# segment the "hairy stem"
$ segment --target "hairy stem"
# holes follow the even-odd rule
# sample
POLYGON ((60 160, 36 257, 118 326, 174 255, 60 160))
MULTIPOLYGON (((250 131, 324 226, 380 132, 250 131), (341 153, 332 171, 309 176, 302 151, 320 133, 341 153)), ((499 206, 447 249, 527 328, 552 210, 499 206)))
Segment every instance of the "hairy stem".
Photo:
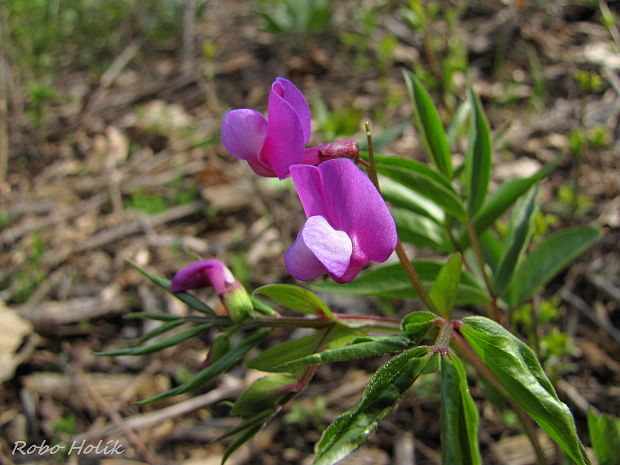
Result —
POLYGON ((497 303, 498 298, 492 286, 490 279, 486 270, 485 263, 480 244, 474 227, 470 217, 468 217, 465 224, 470 240, 473 249, 477 260, 488 292, 491 297, 490 309, 489 314, 496 322, 502 324, 502 316, 497 303))

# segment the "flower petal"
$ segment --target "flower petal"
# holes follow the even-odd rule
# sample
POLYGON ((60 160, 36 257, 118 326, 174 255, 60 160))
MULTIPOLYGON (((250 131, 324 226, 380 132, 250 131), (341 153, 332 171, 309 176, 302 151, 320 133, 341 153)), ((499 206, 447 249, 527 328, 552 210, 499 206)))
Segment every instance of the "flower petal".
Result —
POLYGON ((385 202, 370 179, 349 159, 340 158, 326 161, 318 166, 323 184, 325 194, 326 208, 330 215, 328 219, 333 227, 347 232, 354 244, 355 254, 376 262, 383 262, 390 256, 396 246, 397 234, 394 221, 385 202))
POLYGON ((171 291, 177 292, 204 287, 213 286, 218 294, 223 293, 228 285, 229 286, 236 280, 228 268, 220 261, 216 259, 208 259, 193 263, 183 268, 176 273, 171 282, 171 291))
POLYGON ((327 204, 320 172, 318 168, 314 166, 298 164, 290 167, 290 173, 293 180, 300 200, 304 209, 307 218, 318 215, 330 218, 330 213, 327 208, 327 204))
POLYGON ((340 277, 347 271, 352 253, 352 243, 346 232, 334 230, 323 216, 314 216, 307 219, 295 242, 285 254, 285 264, 290 274, 299 280, 311 280, 327 272, 336 277, 340 277))
POLYGON ((268 131, 259 158, 263 164, 270 167, 281 180, 289 175, 289 166, 300 162, 304 154, 304 134, 300 119, 290 103, 277 92, 272 91, 269 96, 268 111, 268 131))
POLYGON ((238 109, 227 112, 222 121, 221 134, 222 143, 231 154, 240 159, 247 160, 256 159, 260 152, 268 132, 268 125, 266 120, 262 114, 252 109, 238 109))
POLYGON ((311 135, 311 113, 307 101, 299 89, 290 81, 278 76, 272 85, 272 92, 276 92, 282 96, 292 107, 297 114, 302 126, 303 134, 303 144, 305 145, 309 142, 311 135))

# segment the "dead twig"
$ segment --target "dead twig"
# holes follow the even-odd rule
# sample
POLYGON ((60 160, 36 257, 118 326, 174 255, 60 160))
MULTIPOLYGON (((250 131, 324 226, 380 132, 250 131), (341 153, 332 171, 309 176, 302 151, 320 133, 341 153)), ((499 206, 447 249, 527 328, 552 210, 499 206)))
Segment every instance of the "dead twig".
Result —
POLYGON ((213 404, 230 397, 237 395, 244 387, 242 382, 227 378, 227 383, 203 395, 195 397, 171 406, 155 411, 137 415, 123 419, 120 423, 105 426, 101 428, 84 433, 73 439, 77 441, 99 437, 108 437, 122 432, 126 429, 138 430, 144 428, 151 427, 173 418, 188 414, 193 411, 213 404))
MULTIPOLYGON (((77 367, 71 367, 70 370, 76 373, 79 382, 86 391, 91 399, 94 401, 98 409, 106 414, 115 425, 122 425, 123 419, 116 410, 111 407, 104 397, 99 394, 83 371, 77 367)), ((157 461, 137 434, 129 427, 123 426, 122 428, 128 439, 147 462, 151 465, 156 465, 157 461)))
POLYGON ((205 205, 200 201, 196 201, 191 203, 177 206, 156 215, 149 216, 145 215, 128 223, 123 224, 99 232, 77 245, 51 251, 45 254, 41 261, 46 266, 54 266, 64 261, 74 254, 88 250, 99 248, 142 231, 144 222, 148 223, 152 227, 156 227, 172 221, 175 221, 200 212, 205 205))

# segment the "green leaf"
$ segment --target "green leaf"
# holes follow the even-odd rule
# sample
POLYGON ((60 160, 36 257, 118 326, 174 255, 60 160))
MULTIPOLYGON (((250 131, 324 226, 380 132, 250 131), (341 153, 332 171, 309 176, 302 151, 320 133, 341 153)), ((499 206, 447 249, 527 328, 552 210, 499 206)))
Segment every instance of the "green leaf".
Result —
POLYGON ((472 316, 463 319, 464 324, 460 331, 477 355, 499 381, 509 394, 563 450, 565 454, 579 465, 584 465, 588 463, 582 452, 582 446, 578 438, 572 414, 566 405, 560 401, 551 383, 545 374, 533 351, 520 340, 500 325, 484 317, 472 316))
POLYGON ((413 344, 418 344, 424 337, 430 328, 434 326, 437 315, 424 311, 417 311, 408 314, 402 319, 401 324, 402 330, 413 344))
POLYGON ((460 254, 454 254, 440 270, 429 294, 430 297, 442 317, 449 318, 451 314, 458 291, 460 280, 462 264, 462 259, 460 254))
POLYGON ((600 234, 598 229, 590 227, 577 227, 555 233, 543 240, 533 252, 523 260, 511 279, 507 292, 509 305, 515 307, 525 302, 540 288, 577 257, 599 240, 600 234))
POLYGON ((587 420, 590 440, 596 456, 600 465, 616 465, 620 464, 620 418, 602 413, 597 417, 591 408, 588 412, 587 420))
MULTIPOLYGON (((328 281, 317 281, 312 283, 311 287, 319 291, 330 292, 346 295, 357 295, 402 298, 417 298, 417 294, 404 272, 400 263, 385 265, 374 268, 362 274, 347 284, 341 284, 328 281)), ((462 272, 455 304, 460 305, 474 304, 488 302, 490 298, 474 278, 468 272, 462 272)), ((425 287, 430 288, 443 265, 437 262, 422 260, 413 260, 412 262, 425 287)))
POLYGON ((298 380, 295 376, 278 374, 279 375, 271 375, 260 378, 253 382, 249 388, 241 394, 237 400, 233 405, 231 412, 232 415, 252 416, 258 414, 264 410, 273 408, 279 400, 287 394, 287 391, 282 389, 286 386, 294 383, 298 380))
POLYGON ((183 324, 185 322, 179 318, 175 320, 169 321, 151 330, 144 334, 136 340, 134 345, 139 345, 143 344, 147 341, 162 334, 175 328, 183 324))
POLYGON ((315 352, 316 349, 323 337, 322 333, 317 331, 309 335, 294 339, 289 340, 274 346, 264 351, 244 364, 247 368, 251 368, 267 372, 289 372, 294 370, 283 366, 286 362, 304 357, 315 352))
POLYGON ((255 312, 268 316, 274 316, 278 315, 278 312, 276 311, 268 305, 256 298, 252 296, 251 298, 254 309, 255 312))
POLYGON ((192 338, 208 330, 213 326, 209 323, 195 326, 187 329, 167 338, 150 345, 135 347, 114 351, 103 352, 95 353, 95 355, 106 356, 133 356, 149 354, 179 344, 184 341, 192 338))
POLYGON ((468 210, 471 215, 475 214, 483 204, 488 188, 490 178, 492 161, 492 148, 490 130, 485 114, 479 99, 475 93, 470 89, 469 96, 473 110, 469 132, 468 146, 465 161, 465 182, 468 204, 468 210))
POLYGON ((421 163, 406 159, 394 157, 376 157, 377 172, 395 181, 416 192, 422 196, 430 200, 441 208, 445 212, 452 215, 463 222, 467 215, 463 204, 460 198, 449 182, 444 176, 421 163))
POLYGON ((401 336, 394 336, 390 337, 378 337, 366 342, 353 342, 353 344, 333 349, 329 349, 284 363, 283 367, 287 367, 305 366, 309 364, 314 364, 336 362, 365 358, 400 351, 410 346, 411 342, 407 339, 401 336))
MULTIPOLYGON (((456 114, 450 124, 447 131, 447 136, 448 144, 451 145, 456 141, 464 127, 471 112, 471 101, 468 99, 462 101, 457 109, 456 114)), ((454 177, 458 176, 455 170, 453 174, 454 177)))
POLYGON ((408 88, 413 107, 416 126, 425 147, 427 153, 432 161, 439 170, 450 179, 452 176, 452 162, 450 150, 444 129, 433 101, 424 87, 416 77, 410 72, 405 71, 403 74, 408 88))
POLYGON ((261 424, 271 416, 275 413, 273 409, 267 409, 241 421, 216 439, 216 442, 232 436, 242 431, 255 426, 261 424))
POLYGON ((430 356, 427 347, 418 347, 399 355, 395 357, 379 368, 365 388, 360 399, 351 409, 340 416, 325 430, 321 438, 315 447, 315 458, 314 465, 331 465, 336 463, 361 445, 376 428, 378 424, 392 409, 419 375, 429 361, 430 356))
POLYGON ((484 262, 490 267, 493 272, 496 270, 502 253, 503 245, 494 233, 488 229, 479 235, 479 240, 482 251, 484 262))
MULTIPOLYGON (((476 232, 480 234, 492 225, 499 218, 524 194, 537 182, 545 177, 555 169, 560 161, 559 158, 542 167, 538 172, 528 178, 512 179, 504 182, 493 192, 489 195, 482 206, 475 214, 472 221, 476 232)), ((458 236, 457 242, 461 250, 469 245, 469 237, 463 227, 458 236)))
POLYGON ((266 328, 258 330, 211 364, 206 368, 202 370, 192 379, 170 390, 147 399, 138 402, 138 404, 145 404, 173 396, 179 395, 197 388, 201 386, 232 367, 253 348, 265 339, 272 330, 266 328))
POLYGON ((445 253, 451 251, 452 247, 447 236, 441 227, 435 222, 425 217, 413 212, 406 210, 392 207, 391 212, 396 224, 399 238, 404 242, 445 253))
POLYGON ((441 429, 442 463, 458 465, 479 465, 481 461, 477 434, 479 417, 477 410, 468 388, 465 370, 460 360, 455 357, 443 356, 441 360, 441 429))
POLYGON ((224 465, 228 458, 242 445, 253 437, 259 432, 262 427, 262 423, 257 424, 257 425, 250 427, 238 436, 230 443, 226 449, 222 458, 221 464, 224 465))
POLYGON ((182 317, 177 315, 162 313, 140 312, 134 312, 123 315, 123 317, 128 319, 135 318, 141 318, 148 319, 156 321, 177 321, 182 320, 182 317))
POLYGON ((286 307, 306 314, 323 316, 332 320, 338 321, 332 313, 330 309, 325 305, 321 299, 310 291, 295 285, 285 284, 273 284, 259 287, 253 291, 252 295, 264 295, 269 297, 276 302, 286 307))
POLYGON ((442 209, 433 202, 422 196, 416 192, 401 184, 381 175, 380 182, 382 197, 393 206, 405 209, 423 216, 430 219, 438 224, 442 224, 445 219, 445 215, 442 209))
POLYGON ((192 308, 203 313, 210 315, 215 315, 214 310, 190 293, 184 292, 172 293, 170 286, 171 281, 165 278, 159 277, 152 274, 135 263, 127 259, 127 261, 130 265, 154 283, 174 296, 192 308))
POLYGON ((493 276, 493 286, 495 290, 499 295, 503 294, 513 274, 519 260, 529 241, 533 217, 536 210, 536 199, 538 190, 535 186, 527 196, 517 203, 513 212, 505 245, 496 270, 493 276))

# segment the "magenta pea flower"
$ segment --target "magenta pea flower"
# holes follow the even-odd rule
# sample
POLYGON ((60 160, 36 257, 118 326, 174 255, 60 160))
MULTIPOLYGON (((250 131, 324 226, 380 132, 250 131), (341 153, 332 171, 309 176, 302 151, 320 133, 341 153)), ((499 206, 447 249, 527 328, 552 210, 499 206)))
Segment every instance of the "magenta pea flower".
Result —
POLYGON ((220 298, 230 317, 235 321, 240 321, 252 315, 253 307, 251 300, 247 292, 240 282, 236 279, 230 270, 220 261, 216 259, 207 259, 201 261, 195 262, 183 268, 176 273, 171 282, 171 288, 172 292, 178 292, 205 287, 213 287, 220 298))
POLYGON ((349 139, 315 147, 305 148, 311 137, 311 116, 308 104, 304 96, 294 84, 285 78, 279 77, 272 84, 268 102, 267 120, 260 112, 250 109, 237 109, 229 111, 222 120, 221 134, 223 146, 238 159, 246 160, 255 173, 262 176, 285 178, 289 176, 289 167, 294 164, 303 164, 318 165, 323 159, 338 157, 356 158, 360 152, 356 142, 349 139))
POLYGON ((384 262, 396 248, 397 234, 394 221, 383 199, 368 177, 349 159, 339 158, 322 162, 318 167, 306 165, 295 165, 290 167, 290 172, 306 214, 307 219, 295 242, 285 254, 285 264, 290 274, 297 279, 308 281, 327 273, 336 281, 342 283, 351 281, 369 261, 384 262))

